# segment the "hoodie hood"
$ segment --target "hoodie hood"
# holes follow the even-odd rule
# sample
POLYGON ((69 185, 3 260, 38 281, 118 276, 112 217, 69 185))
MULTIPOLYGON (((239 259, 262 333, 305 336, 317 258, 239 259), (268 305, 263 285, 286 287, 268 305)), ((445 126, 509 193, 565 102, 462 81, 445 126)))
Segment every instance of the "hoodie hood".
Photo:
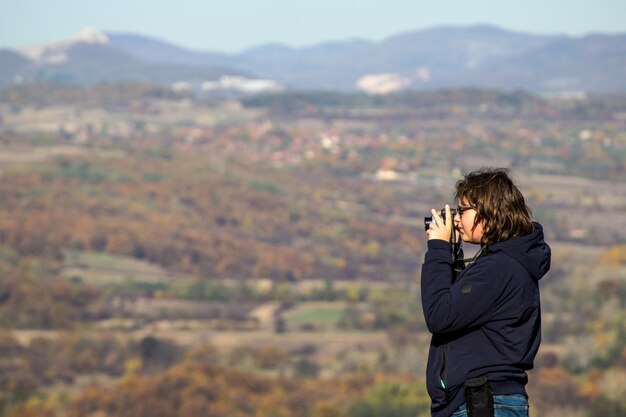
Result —
POLYGON ((488 249, 488 252, 503 252, 513 258, 525 268, 535 280, 539 280, 547 273, 550 268, 551 250, 548 244, 544 241, 543 228, 539 223, 534 222, 535 230, 531 233, 525 236, 511 239, 491 245, 488 249))

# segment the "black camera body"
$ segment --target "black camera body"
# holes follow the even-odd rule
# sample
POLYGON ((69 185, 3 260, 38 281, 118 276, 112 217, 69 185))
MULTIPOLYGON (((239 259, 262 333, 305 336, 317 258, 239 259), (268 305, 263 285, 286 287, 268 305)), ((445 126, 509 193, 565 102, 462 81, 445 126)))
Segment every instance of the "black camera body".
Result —
MULTIPOLYGON (((432 216, 428 216, 424 218, 424 222, 425 230, 428 230, 430 225, 433 220, 432 216)), ((446 217, 446 213, 445 208, 440 210, 440 214, 445 225, 446 217)), ((452 219, 456 215, 457 211, 454 207, 450 209, 452 219)))
MULTIPOLYGON (((455 279, 465 267, 465 263, 463 257, 462 243, 461 239, 457 239, 457 235, 455 227, 453 225, 449 241, 452 261, 452 271, 454 279, 455 279)), ((433 220, 432 216, 424 217, 424 222, 425 230, 428 231, 429 227, 433 220)), ((444 225, 446 220, 446 211, 444 207, 440 212, 444 225)), ((457 209, 451 207, 450 210, 452 219, 457 213, 457 209)))

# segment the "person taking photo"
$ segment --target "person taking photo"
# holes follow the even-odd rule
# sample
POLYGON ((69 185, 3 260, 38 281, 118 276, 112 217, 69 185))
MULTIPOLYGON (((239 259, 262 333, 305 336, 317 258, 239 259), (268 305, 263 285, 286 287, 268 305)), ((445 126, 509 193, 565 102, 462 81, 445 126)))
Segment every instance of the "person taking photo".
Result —
POLYGON ((508 170, 488 168, 466 174, 456 185, 457 208, 453 211, 447 204, 441 214, 432 209, 432 218, 427 226, 428 246, 421 272, 421 297, 426 324, 432 335, 427 368, 427 386, 431 401, 431 414, 435 417, 528 417, 527 370, 531 369, 541 341, 541 320, 538 282, 550 269, 551 249, 544 239, 542 226, 531 220, 531 213, 522 194, 511 178, 508 170), (474 258, 458 265, 451 254, 461 242, 481 245, 474 258))

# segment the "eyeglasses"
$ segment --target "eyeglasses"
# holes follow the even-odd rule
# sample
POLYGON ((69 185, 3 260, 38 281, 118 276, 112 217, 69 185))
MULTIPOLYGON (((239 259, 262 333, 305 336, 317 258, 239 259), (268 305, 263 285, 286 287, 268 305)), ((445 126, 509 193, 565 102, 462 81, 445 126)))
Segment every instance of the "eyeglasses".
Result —
POLYGON ((468 205, 461 205, 457 206, 456 210, 460 218, 462 216, 464 211, 473 209, 473 207, 468 205))

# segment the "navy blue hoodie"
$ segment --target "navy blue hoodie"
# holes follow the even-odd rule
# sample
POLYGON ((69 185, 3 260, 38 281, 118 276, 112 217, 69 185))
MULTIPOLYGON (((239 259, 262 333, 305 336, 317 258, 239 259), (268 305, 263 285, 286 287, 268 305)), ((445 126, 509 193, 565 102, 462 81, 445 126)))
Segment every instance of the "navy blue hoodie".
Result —
POLYGON ((427 326, 433 335, 430 348, 427 370, 427 388, 432 401, 431 412, 433 417, 449 417, 464 401, 464 382, 468 379, 483 376, 488 378, 495 394, 526 394, 527 370, 531 368, 540 343, 540 307, 538 281, 550 268, 551 250, 544 240, 542 227, 536 222, 534 232, 526 236, 511 239, 490 245, 476 261, 465 269, 454 279, 452 271, 451 247, 449 243, 441 240, 430 240, 422 269, 421 284, 423 310, 427 326))

